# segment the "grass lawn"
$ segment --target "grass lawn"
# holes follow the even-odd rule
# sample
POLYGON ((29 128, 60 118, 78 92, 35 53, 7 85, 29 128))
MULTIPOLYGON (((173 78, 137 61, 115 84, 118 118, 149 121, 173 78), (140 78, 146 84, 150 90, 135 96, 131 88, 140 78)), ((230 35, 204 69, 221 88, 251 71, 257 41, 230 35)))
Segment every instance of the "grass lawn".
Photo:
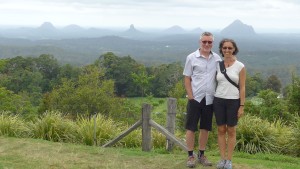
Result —
MULTIPOLYGON (((170 153, 160 149, 155 149, 150 152, 145 152, 141 151, 141 148, 134 149, 118 148, 107 148, 61 143, 56 143, 42 140, 32 139, 24 139, 4 137, 0 137, 0 169, 11 169, 9 168, 18 169, 185 169, 186 153, 183 151, 177 149, 170 153)), ((252 155, 238 152, 234 154, 233 165, 235 169, 300 169, 300 158, 286 156, 273 154, 260 154, 252 155)), ((218 151, 208 151, 206 154, 213 163, 216 164, 219 159, 218 151)), ((203 168, 207 169, 211 168, 215 168, 215 165, 212 167, 203 167, 199 165, 195 168, 203 168)))

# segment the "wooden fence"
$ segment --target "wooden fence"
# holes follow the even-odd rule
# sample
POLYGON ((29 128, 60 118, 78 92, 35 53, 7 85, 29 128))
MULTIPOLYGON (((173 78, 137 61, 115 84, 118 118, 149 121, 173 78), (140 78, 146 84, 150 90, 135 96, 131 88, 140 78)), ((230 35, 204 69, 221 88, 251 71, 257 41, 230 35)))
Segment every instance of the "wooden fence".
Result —
POLYGON ((186 151, 187 151, 187 147, 185 143, 176 138, 174 134, 175 130, 176 112, 177 103, 175 98, 168 98, 167 119, 167 123, 165 128, 151 119, 151 105, 149 104, 143 104, 142 109, 142 119, 139 120, 135 123, 129 128, 118 136, 112 140, 103 145, 102 147, 108 147, 114 144, 120 140, 134 130, 141 126, 142 128, 142 151, 151 151, 152 147, 152 143, 151 128, 152 127, 159 131, 161 133, 166 136, 167 142, 166 148, 170 151, 173 149, 174 144, 178 146, 182 149, 186 151))

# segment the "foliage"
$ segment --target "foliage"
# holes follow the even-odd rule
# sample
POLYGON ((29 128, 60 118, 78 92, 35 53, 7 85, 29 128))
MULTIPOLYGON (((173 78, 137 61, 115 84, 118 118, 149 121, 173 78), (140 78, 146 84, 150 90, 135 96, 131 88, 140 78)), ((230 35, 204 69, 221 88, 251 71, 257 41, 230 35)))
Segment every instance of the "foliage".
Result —
POLYGON ((18 56, 14 58, 8 59, 1 71, 5 76, 2 77, 4 81, 1 81, 1 85, 5 87, 9 90, 11 90, 17 93, 21 91, 27 91, 28 93, 37 92, 39 93, 42 92, 50 91, 59 72, 59 66, 57 60, 52 56, 43 54, 36 58, 29 57, 25 58, 21 56, 18 56))
POLYGON ((236 146, 237 150, 253 154, 254 153, 260 153, 258 152, 267 153, 277 153, 295 155, 299 148, 295 145, 300 142, 297 140, 299 136, 297 126, 294 131, 292 126, 285 125, 283 121, 277 120, 271 123, 267 121, 254 116, 246 115, 239 120, 239 124, 237 128, 237 142, 236 146))
POLYGON ((154 76, 151 87, 151 91, 154 95, 156 97, 167 97, 169 93, 174 87, 177 82, 182 81, 183 77, 182 75, 183 69, 180 63, 172 63, 170 64, 164 64, 157 67, 151 67, 150 71, 154 76))
POLYGON ((288 122, 292 121, 295 117, 291 113, 287 112, 286 102, 284 99, 278 98, 279 94, 269 89, 267 90, 263 90, 259 92, 257 97, 256 98, 252 98, 251 100, 246 102, 245 111, 251 114, 251 115, 255 115, 263 119, 266 119, 271 122, 281 119, 286 122, 288 122))
POLYGON ((275 75, 274 74, 270 76, 269 76, 266 82, 266 86, 265 89, 270 89, 278 93, 282 92, 281 91, 281 87, 282 87, 280 79, 275 75))
POLYGON ((107 115, 115 109, 115 105, 118 105, 117 101, 114 97, 114 83, 110 80, 102 80, 103 73, 99 71, 96 67, 90 66, 91 67, 86 67, 82 73, 79 77, 78 81, 72 81, 67 79, 63 81, 61 85, 53 90, 49 95, 45 95, 44 101, 43 103, 46 110, 57 110, 61 111, 65 113, 73 114, 75 117, 77 113, 80 114, 92 115, 96 113, 102 113, 107 115))
POLYGON ((76 124, 78 127, 77 134, 76 134, 80 143, 87 145, 95 145, 94 142, 98 145, 102 145, 111 139, 113 139, 120 130, 120 124, 119 124, 115 122, 110 118, 108 118, 100 114, 98 114, 90 118, 85 118, 87 117, 82 116, 77 120, 76 124), (96 140, 94 140, 94 134, 96 134, 96 140))
POLYGON ((261 74, 259 73, 255 73, 253 76, 247 75, 246 82, 246 95, 247 97, 251 97, 256 96, 256 95, 259 91, 263 90, 263 88, 265 85, 265 83, 261 74))
POLYGON ((268 122, 261 119, 257 117, 246 115, 239 120, 239 124, 237 128, 237 139, 236 148, 237 150, 253 154, 254 153, 260 153, 258 152, 269 153, 280 152, 276 146, 276 138, 273 134, 272 130, 268 122))
POLYGON ((27 137, 28 129, 23 119, 18 116, 15 116, 10 113, 11 112, 2 111, 0 115, 0 136, 18 137, 27 137))
POLYGON ((292 78, 292 82, 287 88, 288 93, 287 94, 288 105, 288 109, 291 113, 296 114, 299 116, 300 116, 300 77, 293 75, 292 78))
POLYGON ((141 64, 138 63, 133 59, 129 56, 123 57, 119 57, 114 54, 110 52, 100 56, 99 60, 97 60, 94 64, 105 70, 105 74, 104 75, 105 79, 109 79, 114 80, 115 85, 115 89, 116 95, 121 96, 126 96, 128 97, 137 96, 136 92, 137 92, 136 86, 133 82, 132 75, 134 73, 138 74, 140 70, 141 64))
POLYGON ((141 94, 143 98, 147 90, 149 90, 150 82, 154 77, 152 76, 148 76, 150 75, 146 74, 146 70, 145 67, 143 67, 140 69, 142 70, 137 73, 133 73, 131 74, 134 84, 140 88, 141 88, 141 94))
POLYGON ((10 114, 18 114, 23 117, 29 119, 33 117, 35 113, 35 110, 33 106, 31 104, 26 97, 22 97, 21 95, 15 94, 13 92, 6 89, 2 87, 0 87, 0 110, 4 111, 8 111, 12 113, 10 114))
POLYGON ((295 156, 300 157, 300 117, 298 116, 296 117, 299 117, 295 119, 298 119, 293 123, 291 127, 292 127, 293 138, 292 139, 291 143, 288 145, 291 145, 291 147, 288 147, 292 149, 292 153, 290 154, 297 155, 295 156))
POLYGON ((170 90, 168 96, 171 97, 176 98, 177 100, 181 98, 184 98, 186 94, 186 91, 184 87, 183 81, 178 81, 173 88, 173 89, 170 90))
POLYGON ((30 137, 35 138, 42 139, 57 142, 75 142, 75 136, 76 126, 69 120, 60 113, 58 112, 46 112, 35 121, 29 122, 29 124, 28 125, 32 136, 30 137))

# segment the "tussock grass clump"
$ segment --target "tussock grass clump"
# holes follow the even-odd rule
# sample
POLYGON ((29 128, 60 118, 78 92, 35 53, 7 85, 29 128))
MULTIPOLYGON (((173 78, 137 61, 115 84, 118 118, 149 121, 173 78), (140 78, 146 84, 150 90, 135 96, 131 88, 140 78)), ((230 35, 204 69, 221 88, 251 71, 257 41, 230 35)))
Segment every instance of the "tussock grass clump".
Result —
POLYGON ((294 122, 292 126, 293 136, 291 141, 292 153, 292 154, 298 156, 296 157, 300 157, 300 119, 298 116, 298 120, 294 122))
POLYGON ((93 145, 94 143, 94 134, 95 128, 96 130, 96 139, 97 145, 102 145, 108 141, 108 140, 112 139, 117 135, 115 134, 120 133, 120 129, 119 129, 121 125, 112 120, 112 119, 100 114, 97 114, 96 116, 92 118, 80 117, 76 123, 78 127, 77 133, 77 137, 78 137, 80 143, 82 143, 86 145, 93 145), (94 118, 96 118, 96 128, 95 127, 94 128, 95 124, 94 118))
POLYGON ((18 137, 27 137, 29 130, 27 127, 27 126, 23 119, 16 115, 11 115, 10 112, 1 112, 0 117, 0 134, 1 136, 18 137))
POLYGON ((267 153, 276 151, 280 151, 276 148, 275 140, 276 142, 276 138, 269 123, 270 122, 268 122, 257 117, 247 115, 240 119, 237 129, 237 144, 236 146, 237 150, 242 151, 249 153, 260 153, 258 152, 267 153))
POLYGON ((31 130, 31 134, 33 138, 35 138, 47 140, 57 142, 75 142, 75 138, 74 134, 76 130, 76 127, 72 121, 66 118, 59 112, 53 112, 46 112, 34 122, 29 123, 29 126, 31 130))
POLYGON ((291 154, 294 148, 292 144, 293 144, 292 141, 294 136, 292 135, 294 134, 292 128, 284 123, 282 120, 279 119, 270 124, 270 129, 274 130, 273 131, 273 134, 276 138, 274 144, 276 144, 277 150, 274 152, 278 152, 284 154, 291 154))
POLYGON ((247 115, 239 120, 239 125, 237 129, 237 143, 236 148, 240 151, 242 151, 253 154, 254 153, 274 153, 289 154, 293 154, 295 148, 295 144, 298 144, 294 141, 295 139, 295 132, 291 126, 285 125, 283 121, 279 119, 271 123, 266 120, 263 120, 258 117, 247 115))

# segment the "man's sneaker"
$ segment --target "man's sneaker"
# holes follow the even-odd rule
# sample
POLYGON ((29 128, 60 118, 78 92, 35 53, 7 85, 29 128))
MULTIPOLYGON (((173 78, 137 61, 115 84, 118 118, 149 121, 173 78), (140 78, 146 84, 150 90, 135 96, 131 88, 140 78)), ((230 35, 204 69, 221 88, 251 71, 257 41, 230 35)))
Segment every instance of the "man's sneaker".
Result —
POLYGON ((198 162, 202 164, 204 166, 212 166, 212 163, 209 161, 208 160, 204 155, 200 157, 198 157, 198 162))
POLYGON ((220 160, 217 165, 217 169, 223 169, 226 162, 226 160, 220 160))
POLYGON ((196 165, 196 164, 194 156, 189 156, 187 161, 186 166, 190 168, 194 168, 196 165))
POLYGON ((226 162, 224 166, 224 169, 232 169, 232 161, 230 160, 226 160, 226 162))

